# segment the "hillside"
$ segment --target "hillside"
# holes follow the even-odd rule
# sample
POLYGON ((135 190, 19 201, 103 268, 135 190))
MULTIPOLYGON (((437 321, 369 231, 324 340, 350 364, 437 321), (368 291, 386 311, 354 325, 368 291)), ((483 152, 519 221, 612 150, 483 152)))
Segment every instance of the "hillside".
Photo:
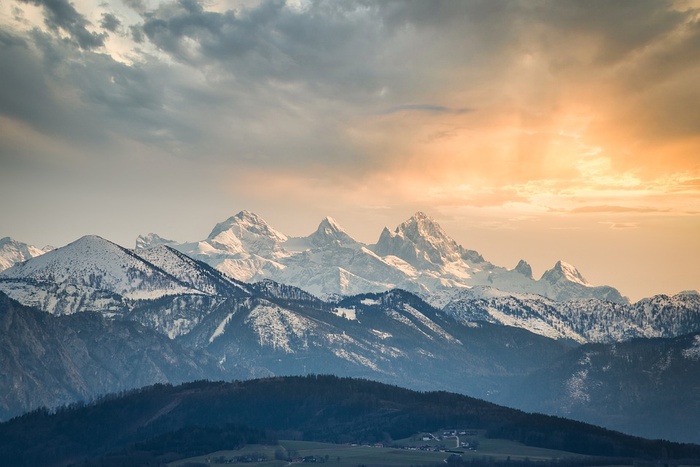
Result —
MULTIPOLYGON (((104 399, 90 405, 65 408, 52 414, 39 410, 0 425, 0 455, 7 465, 67 465, 111 452, 133 449, 137 443, 145 443, 157 439, 161 444, 180 438, 182 434, 211 431, 213 439, 225 439, 227 430, 237 434, 234 438, 240 443, 248 433, 257 433, 261 441, 293 437, 298 439, 333 442, 373 442, 404 438, 420 431, 434 431, 441 427, 461 427, 486 430, 486 436, 515 440, 527 445, 557 449, 584 454, 625 458, 662 459, 700 458, 700 446, 640 439, 581 423, 554 417, 529 414, 465 396, 443 392, 417 392, 365 380, 314 375, 305 377, 268 378, 241 382, 195 382, 179 386, 159 385, 104 399)), ((221 450, 208 445, 200 449, 221 450)), ((177 452, 177 442, 169 446, 177 452)))

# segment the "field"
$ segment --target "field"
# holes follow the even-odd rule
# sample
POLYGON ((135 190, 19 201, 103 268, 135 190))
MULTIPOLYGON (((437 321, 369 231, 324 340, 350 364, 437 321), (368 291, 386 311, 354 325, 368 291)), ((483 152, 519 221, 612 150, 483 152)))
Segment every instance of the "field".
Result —
POLYGON ((417 449, 418 446, 434 446, 443 445, 446 450, 459 451, 465 461, 474 458, 525 460, 547 460, 561 458, 583 457, 572 453, 531 447, 510 441, 489 439, 479 436, 471 437, 472 441, 477 440, 478 446, 476 450, 455 447, 456 439, 450 438, 440 441, 436 440, 424 441, 417 437, 396 441, 393 445, 401 447, 381 447, 284 440, 280 441, 278 446, 250 445, 239 450, 221 451, 182 460, 168 464, 173 467, 181 467, 199 465, 206 466, 231 465, 231 463, 250 463, 262 467, 275 467, 299 464, 327 464, 334 467, 355 467, 359 465, 374 466, 398 466, 419 465, 443 463, 452 453, 443 451, 425 451, 417 449), (287 459, 296 459, 291 464, 287 459))

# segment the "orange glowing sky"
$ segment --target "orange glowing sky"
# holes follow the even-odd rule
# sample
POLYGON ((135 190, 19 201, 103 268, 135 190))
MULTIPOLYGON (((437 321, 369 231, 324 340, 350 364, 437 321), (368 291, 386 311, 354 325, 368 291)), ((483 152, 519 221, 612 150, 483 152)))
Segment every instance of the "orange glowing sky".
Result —
POLYGON ((384 226, 392 228, 420 209, 433 216, 461 245, 478 251, 495 264, 513 267, 521 257, 531 263, 537 276, 560 259, 576 265, 591 283, 613 285, 632 299, 700 287, 700 3, 691 1, 409 1, 277 2, 124 0, 119 2, 18 0, 0 3, 0 207, 1 235, 40 245, 66 243, 86 233, 96 233, 129 247, 137 235, 151 231, 182 241, 204 238, 214 224, 243 209, 254 211, 289 235, 307 235, 325 214, 333 216, 357 239, 373 244, 384 226))

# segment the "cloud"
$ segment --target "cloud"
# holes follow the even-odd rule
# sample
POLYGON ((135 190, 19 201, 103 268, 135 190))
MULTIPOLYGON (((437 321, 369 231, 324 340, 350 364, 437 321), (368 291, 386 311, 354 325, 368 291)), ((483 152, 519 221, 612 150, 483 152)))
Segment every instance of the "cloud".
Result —
MULTIPOLYGON (((230 10, 193 0, 154 2, 129 0, 124 8, 106 12, 104 5, 93 10, 91 20, 107 31, 130 31, 130 37, 93 33, 88 18, 67 1, 21 0, 40 7, 48 30, 21 33, 9 28, 0 39, 2 64, 1 79, 8 84, 0 93, 0 111, 43 132, 86 143, 87 154, 99 140, 103 153, 118 154, 124 144, 134 141, 182 158, 199 159, 219 166, 222 171, 257 173, 273 168, 310 179, 330 179, 333 186, 351 192, 357 178, 389 180, 407 196, 412 185, 452 203, 488 206, 531 200, 536 192, 495 190, 491 187, 532 186, 547 197, 560 196, 556 209, 579 209, 573 192, 586 188, 606 195, 631 189, 618 185, 626 180, 652 185, 657 179, 685 171, 696 172, 692 154, 697 154, 698 110, 686 104, 698 96, 700 35, 695 12, 677 10, 667 1, 612 2, 554 1, 383 1, 311 2, 303 9, 278 1, 255 2, 230 10), (472 185, 478 194, 471 200, 458 187, 472 185)), ((596 203, 644 209, 645 205, 592 196, 596 203)))
POLYGON ((406 104, 393 107, 382 111, 381 114, 388 115, 401 112, 411 111, 432 114, 460 114, 474 111, 474 109, 468 108, 452 108, 440 105, 426 104, 406 104))
POLYGON ((610 205, 601 205, 597 206, 583 206, 567 210, 567 212, 578 214, 581 213, 665 213, 671 211, 668 209, 662 209, 651 207, 642 207, 644 206, 636 207, 620 206, 610 205))
POLYGON ((602 222, 602 224, 607 225, 608 225, 610 229, 615 230, 622 230, 635 229, 639 228, 639 223, 633 222, 602 222))
POLYGON ((114 14, 110 13, 103 13, 102 18, 100 24, 101 27, 111 32, 116 32, 121 25, 121 21, 114 14))
POLYGON ((49 29, 54 31, 61 29, 70 35, 79 45, 82 49, 91 49, 104 46, 106 35, 88 31, 86 27, 90 23, 66 0, 19 0, 25 3, 31 4, 42 7, 44 14, 44 22, 49 29))

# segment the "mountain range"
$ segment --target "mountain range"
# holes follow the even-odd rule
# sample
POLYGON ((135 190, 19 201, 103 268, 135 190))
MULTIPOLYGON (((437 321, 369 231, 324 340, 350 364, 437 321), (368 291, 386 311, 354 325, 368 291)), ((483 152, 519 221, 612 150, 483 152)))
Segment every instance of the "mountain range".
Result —
POLYGON ((353 239, 333 218, 325 218, 314 232, 305 237, 290 237, 276 230, 253 212, 243 211, 215 226, 207 238, 198 242, 178 243, 153 233, 136 238, 136 250, 141 251, 157 245, 168 245, 241 281, 257 281, 265 278, 299 287, 321 298, 384 291, 399 288, 417 293, 436 306, 442 305, 457 291, 475 286, 491 286, 503 291, 519 293, 534 293, 556 300, 576 298, 596 298, 621 303, 629 301, 612 287, 590 285, 573 266, 560 261, 538 279, 533 278, 530 266, 523 260, 513 269, 497 266, 485 260, 478 252, 464 248, 449 236, 431 217, 419 212, 398 226, 393 232, 386 228, 382 231, 376 244, 366 245, 353 239))
POLYGON ((524 261, 512 270, 494 266, 450 239, 434 221, 419 213, 392 232, 385 229, 376 245, 363 245, 349 237, 332 219, 325 219, 309 237, 291 238, 277 232, 254 214, 243 212, 217 225, 205 242, 178 244, 153 234, 138 238, 136 250, 126 249, 100 237, 90 235, 18 263, 0 273, 0 418, 7 418, 41 406, 56 406, 146 384, 204 379, 245 379, 268 376, 325 373, 366 378, 421 390, 449 390, 516 407, 572 417, 639 435, 700 442, 700 419, 695 411, 668 411, 668 407, 693 394, 698 382, 688 375, 698 374, 697 336, 700 331, 700 294, 687 292, 671 297, 661 295, 630 304, 610 287, 591 287, 574 268, 561 262, 536 281, 524 261), (633 396, 622 401, 612 397, 619 386, 633 396), (652 358, 660 348, 667 349, 662 358, 652 358))

